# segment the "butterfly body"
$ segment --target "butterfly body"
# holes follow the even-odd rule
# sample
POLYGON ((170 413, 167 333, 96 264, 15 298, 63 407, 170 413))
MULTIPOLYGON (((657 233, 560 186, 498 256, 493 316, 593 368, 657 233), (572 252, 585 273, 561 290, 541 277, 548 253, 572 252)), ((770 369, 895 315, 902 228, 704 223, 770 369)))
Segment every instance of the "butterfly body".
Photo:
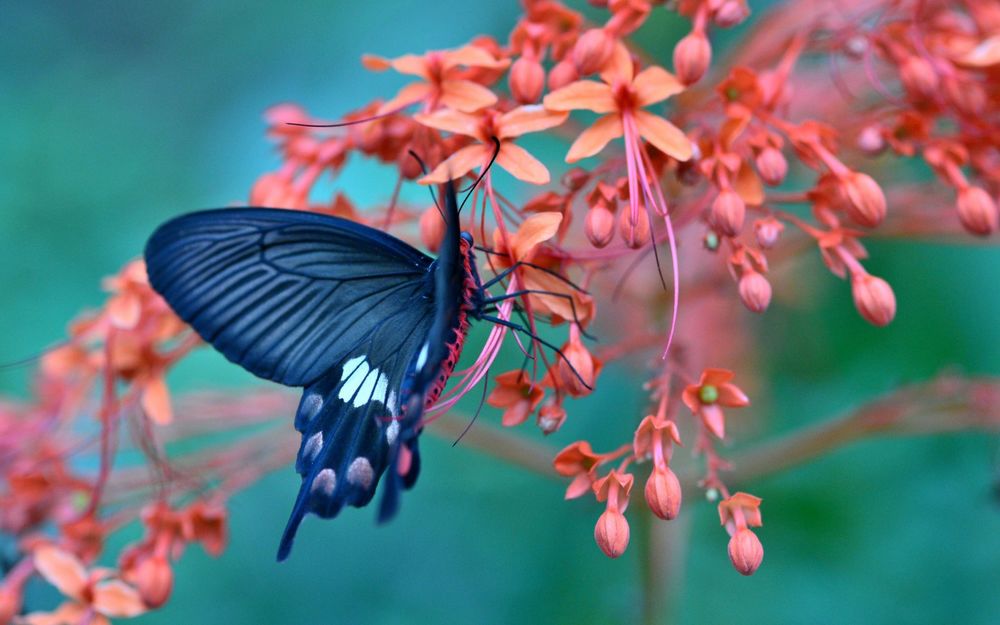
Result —
POLYGON ((424 411, 438 399, 460 356, 470 321, 482 315, 484 290, 476 272, 471 236, 460 231, 455 189, 449 186, 445 195, 445 235, 435 260, 388 234, 351 221, 313 213, 267 208, 223 209, 183 215, 161 226, 149 240, 145 253, 150 282, 180 316, 229 359, 261 377, 304 390, 294 420, 302 438, 295 465, 303 480, 279 548, 278 559, 287 558, 299 523, 308 512, 329 519, 347 505, 360 507, 369 504, 384 474, 383 494, 377 517, 384 521, 397 511, 400 491, 415 484, 420 464, 418 442, 424 411))

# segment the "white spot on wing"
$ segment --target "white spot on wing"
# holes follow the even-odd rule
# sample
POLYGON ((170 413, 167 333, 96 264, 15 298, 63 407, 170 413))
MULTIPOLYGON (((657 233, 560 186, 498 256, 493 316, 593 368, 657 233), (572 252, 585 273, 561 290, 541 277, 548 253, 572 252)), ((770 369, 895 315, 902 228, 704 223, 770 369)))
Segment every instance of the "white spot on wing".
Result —
POLYGON ((300 409, 303 419, 310 420, 321 410, 323 403, 323 399, 319 394, 311 393, 303 397, 300 409))
POLYGON ((375 400, 373 393, 379 376, 379 369, 371 369, 371 370, 364 379, 360 388, 354 397, 353 406, 356 408, 366 404, 370 399, 375 400))
POLYGON ((396 443, 400 429, 399 420, 393 419, 386 428, 385 435, 387 444, 391 446, 396 443))
POLYGON ((365 356, 361 355, 351 359, 346 362, 343 367, 341 381, 343 381, 353 374, 357 367, 365 361, 365 356))
POLYGON ((349 483, 368 489, 371 485, 374 478, 374 471, 371 464, 367 458, 357 456, 348 468, 347 477, 349 483))
POLYGON ((397 403, 397 396, 395 390, 389 391, 388 398, 386 402, 386 407, 391 416, 395 417, 398 416, 397 411, 398 408, 397 403))
POLYGON ((310 491, 314 493, 318 491, 323 493, 327 496, 331 496, 335 490, 336 484, 336 475, 333 469, 325 468, 319 472, 313 480, 310 491))
POLYGON ((313 460, 318 453, 322 450, 323 444, 323 436, 321 432, 317 432, 306 440, 303 449, 303 457, 313 460))
POLYGON ((417 361, 415 366, 416 370, 421 370, 426 363, 428 355, 429 349, 429 344, 425 343, 422 348, 418 355, 417 361))
POLYGON ((388 388, 388 377, 383 373, 378 376, 378 377, 372 397, 372 401, 378 401, 386 405, 386 395, 388 388))
POLYGON ((344 366, 344 374, 342 378, 343 384, 337 397, 346 402, 351 401, 357 391, 368 375, 369 371, 369 367, 363 356, 351 360, 344 366), (362 361, 352 369, 350 365, 360 359, 362 361))

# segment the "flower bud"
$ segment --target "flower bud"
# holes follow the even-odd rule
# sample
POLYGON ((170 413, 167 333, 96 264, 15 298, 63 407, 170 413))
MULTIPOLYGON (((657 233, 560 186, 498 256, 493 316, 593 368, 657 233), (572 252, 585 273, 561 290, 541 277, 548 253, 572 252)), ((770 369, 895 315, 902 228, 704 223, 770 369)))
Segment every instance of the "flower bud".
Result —
POLYGON ((753 574, 761 565, 763 557, 763 548, 757 536, 749 528, 743 528, 736 531, 729 541, 728 548, 729 557, 735 569, 743 575, 748 576, 753 574))
POLYGON ((875 180, 866 174, 859 172, 851 172, 842 180, 843 190, 847 197, 847 211, 849 215, 856 223, 868 227, 875 227, 883 221, 886 213, 886 200, 881 188, 875 180))
POLYGON ((572 192, 578 191, 585 186, 591 177, 591 173, 580 167, 574 167, 564 174, 562 178, 562 183, 572 192))
POLYGON ((885 326, 893 320, 896 310, 896 300, 891 286, 883 279, 865 273, 852 275, 852 293, 856 307, 862 317, 874 325, 879 326, 885 326))
POLYGON ((658 517, 665 520, 671 520, 677 517, 682 502, 682 492, 680 483, 676 475, 667 465, 662 467, 656 466, 653 470, 646 483, 644 490, 645 499, 650 510, 658 517))
POLYGON ((560 382, 567 393, 574 397, 580 397, 590 394, 593 390, 598 369, 598 364, 592 355, 582 343, 577 335, 571 333, 571 338, 562 348, 563 356, 559 358, 558 367, 560 382))
POLYGON ((572 59, 578 73, 583 76, 601 71, 614 51, 614 39, 604 30, 600 28, 594 28, 583 33, 577 41, 572 52, 572 59))
POLYGON ((165 557, 155 555, 144 558, 129 575, 134 581, 139 594, 146 606, 150 608, 157 608, 166 603, 172 593, 173 573, 169 563, 165 557))
POLYGON ((625 517, 621 512, 611 509, 607 509, 601 515, 596 523, 594 536, 597 544, 606 555, 611 558, 618 558, 626 549, 629 542, 630 532, 628 523, 625 517))
POLYGON ((550 91, 554 91, 580 78, 575 65, 569 58, 564 58, 563 60, 555 64, 549 72, 547 80, 548 87, 550 91))
POLYGON ((625 241, 625 245, 633 249, 638 249, 649 242, 649 215, 647 215, 645 206, 639 205, 639 209, 636 214, 637 219, 633 223, 631 210, 622 210, 618 218, 618 230, 621 234, 622 240, 625 241))
POLYGON ((446 226, 436 206, 431 206, 424 211, 421 216, 419 222, 419 227, 422 241, 431 252, 437 252, 445 234, 446 226))
POLYGON ((900 78, 904 86, 912 95, 924 98, 933 97, 938 87, 938 76, 930 63, 922 57, 915 55, 910 55, 900 65, 900 78))
POLYGON ((771 249, 777 242, 784 227, 784 223, 773 217, 768 217, 754 222, 754 230, 757 241, 761 248, 766 249, 771 249))
POLYGON ((675 71, 679 80, 686 85, 695 83, 702 78, 709 66, 712 52, 710 43, 702 30, 694 30, 680 40, 675 47, 673 53, 673 62, 675 71))
POLYGON ((957 203, 958 215, 964 228, 975 235, 988 236, 1000 227, 1000 216, 995 202, 985 190, 975 186, 967 186, 959 191, 957 203))
POLYGON ((758 173, 764 182, 769 185, 774 186, 781 184, 787 174, 788 168, 788 163, 781 151, 771 146, 766 146, 756 157, 755 162, 758 173))
POLYGON ((885 148, 886 144, 881 128, 877 125, 868 125, 861 130, 857 139, 857 145, 859 149, 869 156, 875 156, 882 152, 885 148))
POLYGON ((719 5, 713 16, 713 20, 718 27, 727 28, 741 23, 749 16, 750 11, 748 6, 744 0, 726 0, 719 5))
POLYGON ((564 407, 555 401, 549 401, 544 404, 539 411, 537 419, 537 423, 539 427, 545 435, 552 434, 560 428, 566 419, 566 411, 564 407))
POLYGON ((711 208, 711 222, 721 234, 732 237, 738 235, 742 229, 745 217, 745 204, 742 198, 732 189, 722 189, 714 201, 711 208))
POLYGON ((588 211, 585 220, 585 232, 588 239, 595 247, 602 248, 608 245, 611 241, 614 235, 614 228, 615 224, 614 217, 610 210, 601 205, 596 205, 588 211))
POLYGON ((760 313, 764 312, 769 305, 772 294, 772 289, 770 283, 761 273, 750 269, 744 271, 740 278, 738 287, 740 296, 745 306, 753 312, 760 313))
POLYGON ((534 58, 522 56, 513 63, 509 71, 508 83, 512 94, 515 100, 522 104, 529 104, 537 102, 541 95, 545 82, 545 72, 540 62, 534 58))

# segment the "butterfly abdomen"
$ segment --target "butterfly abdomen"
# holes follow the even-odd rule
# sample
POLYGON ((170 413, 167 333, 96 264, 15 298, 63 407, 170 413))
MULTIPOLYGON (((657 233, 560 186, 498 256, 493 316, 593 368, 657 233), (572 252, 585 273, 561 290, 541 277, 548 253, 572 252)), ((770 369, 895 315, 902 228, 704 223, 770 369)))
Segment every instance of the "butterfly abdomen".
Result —
POLYGON ((453 335, 444 343, 448 354, 441 364, 438 375, 426 396, 425 408, 429 408, 440 396, 460 357, 469 328, 469 314, 477 311, 480 305, 481 293, 481 287, 477 278, 472 250, 467 241, 461 240, 461 247, 464 269, 462 300, 461 305, 458 309, 453 326, 453 335))

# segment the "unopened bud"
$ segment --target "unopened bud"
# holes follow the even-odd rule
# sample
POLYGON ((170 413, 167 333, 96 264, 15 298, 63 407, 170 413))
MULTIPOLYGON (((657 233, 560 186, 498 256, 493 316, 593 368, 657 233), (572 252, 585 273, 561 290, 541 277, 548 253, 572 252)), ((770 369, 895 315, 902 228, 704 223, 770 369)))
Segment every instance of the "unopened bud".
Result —
POLYGON ((745 203, 738 193, 730 189, 723 189, 718 195, 711 206, 711 222, 721 234, 732 237, 738 235, 742 229, 745 217, 745 203))
POLYGON ((843 180, 843 190, 848 200, 847 205, 847 211, 849 215, 856 223, 868 227, 875 227, 882 222, 886 214, 886 200, 881 188, 875 180, 866 174, 859 172, 851 172, 843 180))
POLYGON ((862 129, 858 137, 857 142, 858 148, 866 154, 872 156, 878 155, 885 149, 886 143, 881 128, 877 125, 869 125, 862 129))
POLYGON ((611 241, 614 235, 614 230, 615 222, 614 217, 610 210, 599 204, 589 210, 585 218, 585 232, 588 239, 595 247, 602 248, 608 245, 611 241))
POLYGON ((630 532, 628 523, 624 515, 617 510, 607 509, 601 515, 596 523, 594 536, 598 546, 609 558, 618 558, 626 549, 629 542, 630 532))
POLYGON ((634 249, 638 249, 650 241, 650 228, 649 219, 644 206, 640 205, 635 215, 636 219, 633 222, 633 215, 631 210, 624 209, 620 211, 619 222, 619 231, 621 236, 627 247, 634 249))
POLYGON ((982 236, 988 236, 1000 227, 1000 217, 997 206, 992 197, 984 190, 975 186, 967 186, 959 191, 957 203, 957 209, 960 220, 965 229, 974 234, 982 236))
POLYGON ((748 576, 753 574, 761 565, 763 557, 763 547, 754 532, 747 528, 743 528, 736 531, 729 541, 728 550, 730 559, 735 569, 743 575, 748 576))
POLYGON ((913 95, 925 98, 929 98, 934 96, 939 84, 938 76, 930 63, 922 57, 915 55, 911 55, 900 64, 900 78, 905 88, 913 95))
POLYGON ((153 555, 145 558, 135 567, 130 576, 134 581, 140 596, 148 608, 155 608, 162 606, 169 598, 172 592, 173 578, 173 573, 169 563, 165 557, 153 555))
POLYGON ((563 406, 553 401, 549 401, 543 405, 539 411, 537 419, 537 423, 539 427, 545 435, 552 434, 560 428, 566 419, 566 411, 563 406))
POLYGON ((764 312, 768 308, 772 294, 772 289, 770 284, 766 278, 759 272, 752 270, 745 270, 740 278, 738 288, 741 299, 746 307, 753 312, 760 313, 764 312))
POLYGON ((649 508, 657 517, 667 520, 671 520, 677 517, 682 502, 682 492, 680 483, 676 475, 668 466, 654 468, 646 483, 644 490, 645 499, 649 508))
POLYGON ((594 358, 578 338, 571 338, 562 349, 562 356, 558 362, 559 378, 564 388, 571 396, 578 397, 591 393, 594 387, 597 371, 597 367, 594 358))
POLYGON ((768 217, 754 222, 754 230, 757 241, 761 248, 766 249, 772 248, 777 242, 784 227, 784 223, 773 217, 768 217))
POLYGON ((896 310, 896 300, 891 286, 884 280, 866 273, 852 275, 852 293, 857 310, 867 321, 877 326, 885 326, 893 320, 896 310))
POLYGON ((521 104, 529 104, 537 102, 540 97, 545 84, 545 72, 540 62, 534 58, 522 56, 511 65, 508 81, 512 96, 521 104))
POLYGON ((709 42, 703 31, 697 30, 691 32, 680 40, 675 47, 673 53, 674 68, 678 78, 681 82, 687 85, 695 83, 702 78, 710 65, 712 50, 709 42))
POLYGON ((554 65, 548 74, 547 81, 548 87, 550 91, 554 91, 580 78, 575 65, 568 57, 554 65))
POLYGON ((742 23, 750 14, 749 8, 745 0, 726 0, 717 8, 713 16, 713 20, 719 27, 726 28, 742 23))
POLYGON ((431 206, 422 213, 419 223, 421 238, 426 247, 433 252, 437 252, 444 237, 446 226, 442 217, 436 206, 431 206))
POLYGON ((577 41, 573 49, 572 58, 579 75, 584 76, 601 71, 614 51, 614 39, 604 30, 600 28, 594 28, 583 33, 577 41))
POLYGON ((755 162, 758 173, 764 182, 769 185, 774 186, 781 184, 787 174, 788 168, 788 163, 781 151, 773 147, 769 146, 763 149, 756 157, 755 162))

